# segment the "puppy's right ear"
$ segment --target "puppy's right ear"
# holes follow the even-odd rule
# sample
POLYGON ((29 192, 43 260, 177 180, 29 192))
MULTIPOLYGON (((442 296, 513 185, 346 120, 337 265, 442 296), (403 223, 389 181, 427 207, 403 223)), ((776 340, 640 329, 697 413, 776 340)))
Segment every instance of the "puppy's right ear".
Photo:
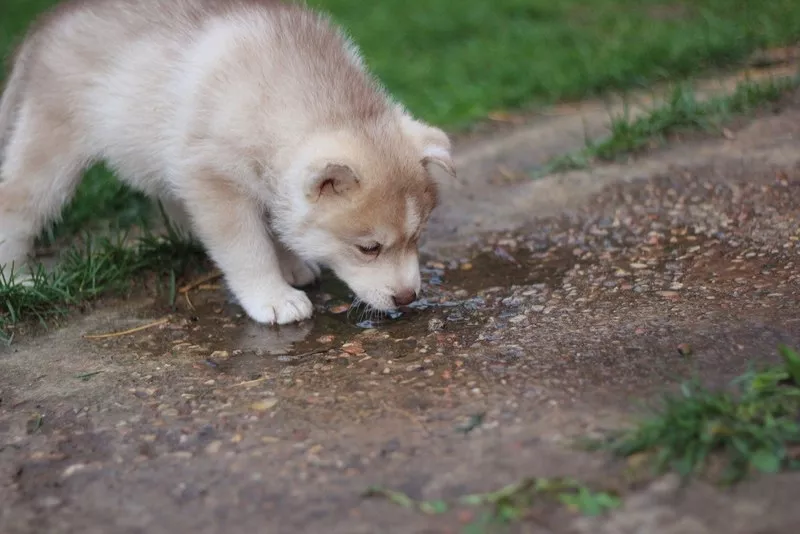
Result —
POLYGON ((308 199, 312 202, 317 202, 323 199, 328 199, 340 197, 345 197, 361 185, 356 174, 349 166, 337 163, 328 163, 311 178, 307 192, 308 199))
POLYGON ((415 119, 405 114, 401 114, 401 121, 404 131, 413 141, 419 151, 420 162, 428 169, 431 164, 439 167, 452 177, 457 179, 457 174, 451 152, 451 144, 448 136, 440 129, 415 119))

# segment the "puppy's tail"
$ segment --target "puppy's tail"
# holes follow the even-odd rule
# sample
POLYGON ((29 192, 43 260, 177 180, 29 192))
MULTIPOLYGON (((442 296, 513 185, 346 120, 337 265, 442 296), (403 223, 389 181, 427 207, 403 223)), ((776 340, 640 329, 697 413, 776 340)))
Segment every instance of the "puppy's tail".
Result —
POLYGON ((10 74, 0 99, 0 166, 4 160, 5 149, 10 141, 17 113, 23 97, 25 73, 33 50, 30 41, 25 41, 21 46, 10 65, 10 74))

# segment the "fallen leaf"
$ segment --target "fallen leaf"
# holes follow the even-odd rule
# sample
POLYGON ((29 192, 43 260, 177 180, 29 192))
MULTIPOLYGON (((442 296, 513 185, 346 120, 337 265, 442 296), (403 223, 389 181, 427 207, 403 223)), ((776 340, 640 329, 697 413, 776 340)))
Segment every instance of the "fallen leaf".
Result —
POLYGON ((265 412, 275 407, 278 402, 278 398, 269 398, 261 401, 255 402, 250 405, 251 409, 258 412, 265 412))

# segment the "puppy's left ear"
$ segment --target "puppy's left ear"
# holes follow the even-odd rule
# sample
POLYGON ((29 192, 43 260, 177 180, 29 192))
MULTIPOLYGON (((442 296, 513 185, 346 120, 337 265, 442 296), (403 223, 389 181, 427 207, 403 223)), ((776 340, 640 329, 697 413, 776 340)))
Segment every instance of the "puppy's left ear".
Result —
POLYGON ((343 164, 333 163, 327 163, 322 169, 311 177, 306 193, 307 198, 314 202, 327 199, 340 198, 346 197, 359 187, 360 182, 356 174, 351 167, 343 164))
POLYGON ((451 144, 449 138, 441 129, 428 125, 404 115, 403 118, 403 126, 407 135, 412 138, 420 151, 421 162, 424 166, 435 165, 441 168, 456 179, 457 175, 451 152, 451 144))

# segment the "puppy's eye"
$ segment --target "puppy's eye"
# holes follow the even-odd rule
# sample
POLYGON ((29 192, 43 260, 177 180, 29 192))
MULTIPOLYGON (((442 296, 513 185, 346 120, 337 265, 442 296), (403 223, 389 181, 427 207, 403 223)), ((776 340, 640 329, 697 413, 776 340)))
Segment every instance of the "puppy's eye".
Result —
POLYGON ((367 246, 357 245, 357 247, 362 254, 370 256, 376 256, 380 253, 382 249, 382 245, 378 243, 375 243, 367 246))

